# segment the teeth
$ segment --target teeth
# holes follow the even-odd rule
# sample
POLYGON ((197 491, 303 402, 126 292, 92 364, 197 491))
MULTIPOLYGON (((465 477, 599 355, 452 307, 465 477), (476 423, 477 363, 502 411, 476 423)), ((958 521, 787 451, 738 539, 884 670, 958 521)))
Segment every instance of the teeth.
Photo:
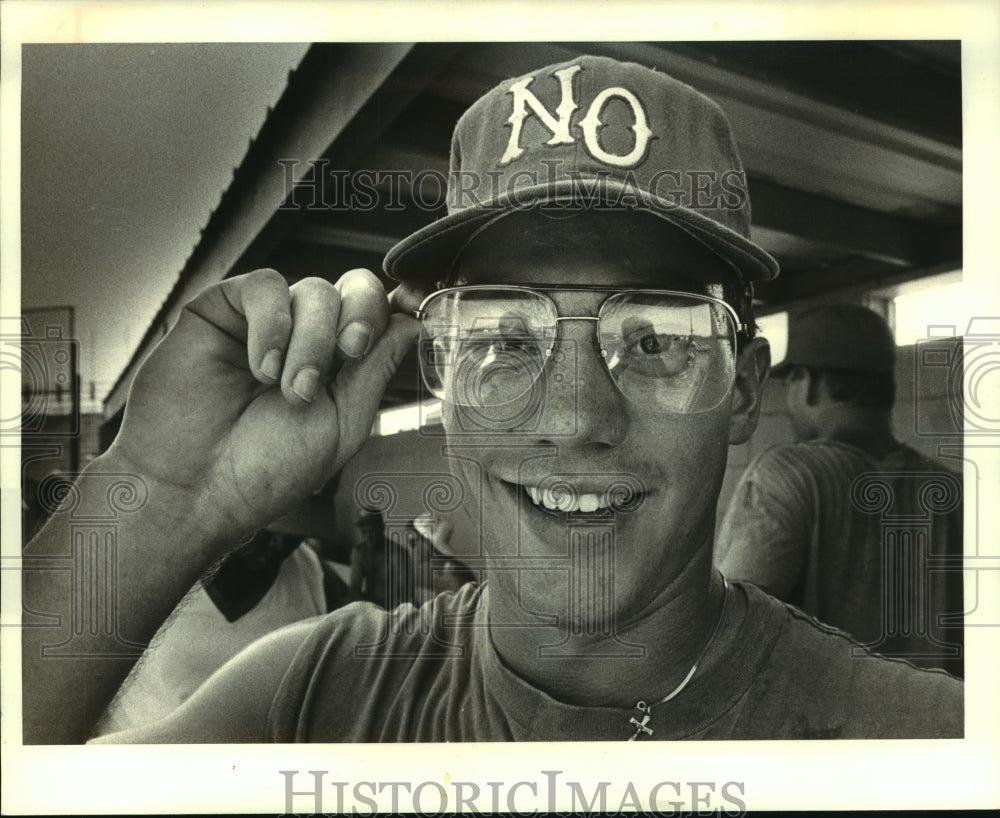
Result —
POLYGON ((588 493, 575 496, 572 492, 565 490, 541 489, 530 486, 524 486, 526 491, 534 503, 550 510, 565 512, 580 512, 591 513, 611 505, 611 499, 604 495, 588 493))

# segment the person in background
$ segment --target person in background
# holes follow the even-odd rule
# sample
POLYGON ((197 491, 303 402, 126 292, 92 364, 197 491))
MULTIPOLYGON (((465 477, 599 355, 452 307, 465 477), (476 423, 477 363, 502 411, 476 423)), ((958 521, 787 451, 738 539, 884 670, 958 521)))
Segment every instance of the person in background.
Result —
POLYGON ((875 312, 853 304, 830 304, 809 309, 790 319, 787 359, 772 374, 785 384, 787 407, 798 443, 774 447, 754 458, 742 476, 721 523, 715 561, 727 578, 749 581, 832 626, 844 630, 879 653, 963 674, 961 615, 963 608, 962 573, 939 558, 962 558, 961 482, 945 466, 895 439, 891 416, 896 396, 894 339, 888 325, 875 312))
POLYGON ((414 519, 413 526, 421 538, 423 545, 415 548, 416 559, 423 561, 427 567, 419 576, 431 579, 423 588, 423 598, 427 600, 444 591, 456 591, 467 583, 478 581, 476 573, 471 570, 452 553, 451 542, 453 528, 447 519, 428 512, 414 519))

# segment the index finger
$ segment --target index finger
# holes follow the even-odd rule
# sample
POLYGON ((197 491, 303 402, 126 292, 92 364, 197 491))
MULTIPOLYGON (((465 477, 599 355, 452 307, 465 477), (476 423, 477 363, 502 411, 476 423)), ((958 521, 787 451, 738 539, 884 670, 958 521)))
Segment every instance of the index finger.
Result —
POLYGON ((185 306, 185 312, 198 316, 227 336, 245 343, 248 364, 255 377, 263 383, 273 383, 280 377, 282 362, 291 334, 290 297, 287 283, 282 275, 272 269, 260 269, 247 274, 229 278, 204 290, 185 306))
POLYGON ((341 297, 339 317, 337 323, 337 356, 342 359, 358 359, 363 357, 388 326, 389 307, 384 287, 377 277, 368 269, 358 268, 344 273, 334 284, 341 297))
POLYGON ((426 296, 433 292, 433 288, 409 283, 402 283, 389 293, 388 300, 391 312, 398 312, 411 314, 417 311, 426 296))

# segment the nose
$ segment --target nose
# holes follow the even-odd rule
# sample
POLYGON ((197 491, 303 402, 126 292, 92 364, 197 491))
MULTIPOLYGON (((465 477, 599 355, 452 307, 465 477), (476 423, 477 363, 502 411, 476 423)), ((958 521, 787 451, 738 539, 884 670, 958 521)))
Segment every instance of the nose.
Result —
POLYGON ((537 432, 544 442, 564 446, 597 446, 612 447, 621 443, 627 434, 629 410, 626 400, 613 382, 602 358, 596 339, 596 324, 588 320, 561 320, 559 335, 542 376, 542 404, 537 432))

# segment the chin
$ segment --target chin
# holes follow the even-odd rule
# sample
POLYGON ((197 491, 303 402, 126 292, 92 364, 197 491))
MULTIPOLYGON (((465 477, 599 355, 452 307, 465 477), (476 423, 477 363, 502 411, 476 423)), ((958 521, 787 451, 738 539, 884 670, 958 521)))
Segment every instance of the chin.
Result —
POLYGON ((667 582, 672 564, 684 555, 668 552, 665 543, 677 544, 682 538, 670 535, 673 521, 655 513, 656 492, 645 496, 629 512, 599 509, 592 512, 552 510, 533 503, 527 490, 504 483, 498 491, 505 499, 484 510, 491 555, 515 558, 521 569, 520 591, 524 609, 560 615, 560 623, 568 620, 586 632, 597 632, 609 627, 608 618, 612 613, 618 625, 639 615, 661 587, 662 582, 651 582, 651 574, 667 582), (509 515, 508 502, 516 509, 516 517, 509 515))

